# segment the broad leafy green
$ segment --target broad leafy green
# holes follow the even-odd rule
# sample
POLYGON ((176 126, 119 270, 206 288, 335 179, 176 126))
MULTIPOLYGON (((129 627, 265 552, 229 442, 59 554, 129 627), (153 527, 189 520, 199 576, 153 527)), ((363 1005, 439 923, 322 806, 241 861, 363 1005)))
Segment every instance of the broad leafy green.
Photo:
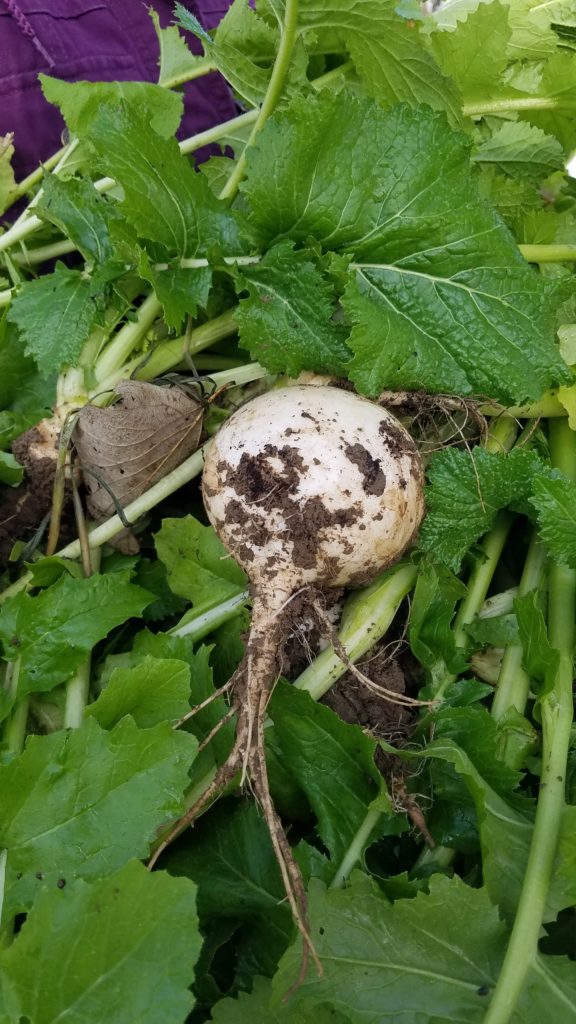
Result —
POLYGON ((0 637, 6 658, 19 659, 19 694, 49 690, 69 678, 95 644, 106 636, 110 630, 134 616, 139 616, 150 599, 147 592, 131 583, 127 574, 95 575, 88 579, 75 579, 65 574, 51 587, 34 597, 22 592, 1 607, 0 614, 0 637))
POLYGON ((44 888, 15 943, 0 956, 0 974, 10 1021, 21 1020, 23 1016, 37 1024, 54 1024, 63 1018, 74 1022, 104 1020, 112 1024, 125 1024, 127 1019, 149 1024, 170 1024, 184 1020, 194 1003, 189 990, 201 942, 195 911, 195 888, 187 879, 173 879, 164 874, 151 876, 142 866, 133 861, 109 877, 90 884, 80 881, 64 888, 44 888))

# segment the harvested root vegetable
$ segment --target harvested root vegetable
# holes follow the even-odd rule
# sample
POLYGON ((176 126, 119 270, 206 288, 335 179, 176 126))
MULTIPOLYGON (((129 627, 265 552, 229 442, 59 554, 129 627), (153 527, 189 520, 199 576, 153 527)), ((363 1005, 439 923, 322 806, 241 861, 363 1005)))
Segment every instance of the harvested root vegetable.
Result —
POLYGON ((330 386, 297 386, 261 395, 238 410, 219 431, 209 449, 203 475, 203 494, 207 513, 221 540, 246 571, 253 585, 253 617, 245 658, 233 677, 237 727, 234 748, 207 791, 184 819, 190 822, 239 771, 248 778, 268 825, 290 905, 308 952, 316 956, 308 933, 305 895, 302 879, 270 797, 264 749, 264 726, 267 703, 278 674, 289 606, 296 594, 314 611, 321 604, 323 590, 365 584, 400 557, 417 532, 424 511, 421 463, 412 438, 392 415, 364 398, 330 386))

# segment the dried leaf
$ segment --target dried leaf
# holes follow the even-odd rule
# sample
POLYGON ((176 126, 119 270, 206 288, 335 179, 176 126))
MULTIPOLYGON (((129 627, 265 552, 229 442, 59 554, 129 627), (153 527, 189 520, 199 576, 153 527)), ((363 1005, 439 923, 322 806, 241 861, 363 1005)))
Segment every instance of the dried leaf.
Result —
MULTIPOLYGON (((120 382, 114 390, 121 400, 104 409, 86 405, 80 413, 73 437, 88 495, 88 511, 93 520, 100 521, 116 513, 118 505, 124 508, 193 453, 198 447, 202 429, 203 407, 201 400, 178 387, 164 387, 132 380, 120 382)), ((126 530, 116 538, 117 546, 128 553, 139 549, 130 531, 126 530)))

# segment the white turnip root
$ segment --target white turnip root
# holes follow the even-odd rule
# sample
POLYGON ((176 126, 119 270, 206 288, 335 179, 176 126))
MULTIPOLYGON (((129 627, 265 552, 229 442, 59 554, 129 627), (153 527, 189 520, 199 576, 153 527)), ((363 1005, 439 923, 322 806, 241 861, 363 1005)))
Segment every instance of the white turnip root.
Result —
POLYGON ((246 571, 252 583, 254 602, 252 624, 245 657, 234 677, 237 730, 233 749, 200 802, 185 817, 190 822, 238 771, 247 776, 267 821, 293 914, 310 952, 315 956, 307 930, 305 896, 300 874, 270 797, 264 751, 264 726, 267 703, 279 672, 288 608, 296 595, 314 610, 323 591, 367 583, 400 557, 418 530, 424 509, 421 462, 412 438, 392 415, 368 400, 340 388, 322 385, 292 387, 266 393, 242 406, 220 429, 209 448, 203 474, 203 493, 207 515, 224 544, 246 571))

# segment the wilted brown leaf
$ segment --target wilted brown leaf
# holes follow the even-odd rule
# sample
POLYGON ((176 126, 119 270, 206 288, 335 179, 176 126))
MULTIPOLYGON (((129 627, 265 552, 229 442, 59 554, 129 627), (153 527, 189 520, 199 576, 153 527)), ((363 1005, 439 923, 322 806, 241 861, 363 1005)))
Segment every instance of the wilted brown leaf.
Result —
MULTIPOLYGON (((130 380, 120 382, 114 389, 120 400, 104 409, 87 405, 80 412, 73 436, 88 496, 88 512, 93 520, 102 521, 117 511, 113 498, 101 481, 107 485, 118 503, 123 508, 175 468, 198 448, 202 428, 203 406, 201 400, 177 387, 162 387, 152 384, 130 380)), ((138 548, 134 537, 126 530, 116 540, 121 550, 134 552, 138 548)))

